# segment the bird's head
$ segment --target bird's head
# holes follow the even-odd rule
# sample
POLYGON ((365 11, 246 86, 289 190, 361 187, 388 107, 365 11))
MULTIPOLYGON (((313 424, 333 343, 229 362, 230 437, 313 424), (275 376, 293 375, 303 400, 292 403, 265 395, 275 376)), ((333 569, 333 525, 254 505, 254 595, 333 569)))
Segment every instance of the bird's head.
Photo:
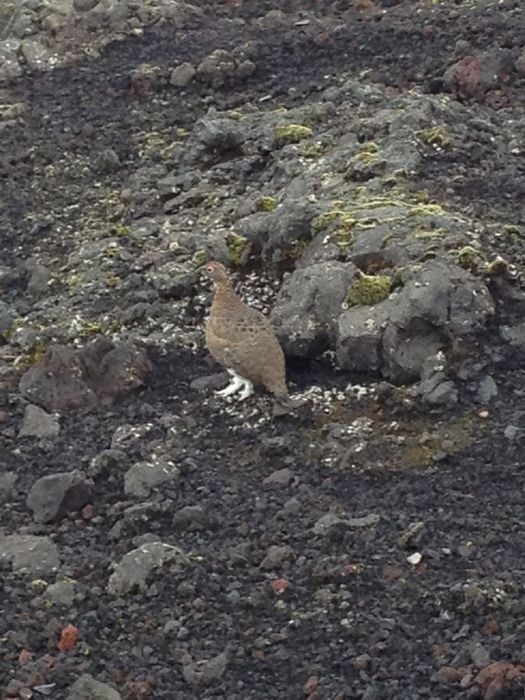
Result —
POLYGON ((210 261, 205 265, 205 269, 207 274, 212 280, 216 285, 229 284, 229 277, 226 268, 221 263, 214 261, 210 261))

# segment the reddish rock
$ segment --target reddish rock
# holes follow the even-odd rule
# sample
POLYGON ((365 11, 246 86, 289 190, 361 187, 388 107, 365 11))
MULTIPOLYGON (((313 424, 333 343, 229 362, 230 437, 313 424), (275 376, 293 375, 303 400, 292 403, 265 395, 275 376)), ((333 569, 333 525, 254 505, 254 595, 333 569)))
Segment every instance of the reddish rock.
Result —
POLYGON ((498 661, 487 666, 480 671, 477 676, 476 681, 483 693, 485 700, 492 700, 498 696, 499 692, 503 689, 509 689, 515 681, 521 680, 525 675, 525 667, 504 661, 498 661))
POLYGON ((509 82, 510 76, 514 70, 512 53, 507 50, 499 49, 494 51, 481 52, 474 55, 468 55, 452 65, 445 71, 444 81, 451 90, 465 97, 480 97, 490 90, 500 87, 509 82))

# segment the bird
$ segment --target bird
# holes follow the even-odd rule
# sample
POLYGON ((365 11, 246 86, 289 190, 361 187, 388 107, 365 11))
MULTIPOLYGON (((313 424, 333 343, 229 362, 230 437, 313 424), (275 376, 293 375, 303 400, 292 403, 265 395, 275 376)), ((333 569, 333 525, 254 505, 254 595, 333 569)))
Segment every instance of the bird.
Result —
POLYGON ((226 397, 240 391, 239 400, 244 400, 253 394, 255 385, 263 385, 274 397, 278 408, 287 409, 295 407, 289 395, 286 380, 285 356, 268 318, 262 313, 245 303, 234 290, 226 269, 220 262, 212 261, 206 264, 206 271, 214 284, 214 296, 205 329, 206 346, 213 358, 227 370, 231 377, 230 383, 223 389, 217 392, 219 396, 226 397))

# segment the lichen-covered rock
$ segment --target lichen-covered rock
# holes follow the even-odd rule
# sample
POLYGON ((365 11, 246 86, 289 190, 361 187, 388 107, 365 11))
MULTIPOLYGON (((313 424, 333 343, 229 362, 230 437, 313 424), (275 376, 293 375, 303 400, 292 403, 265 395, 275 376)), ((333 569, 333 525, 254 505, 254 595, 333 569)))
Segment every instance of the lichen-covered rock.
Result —
POLYGON ((420 379, 425 358, 448 346, 452 340, 468 336, 482 328, 494 312, 494 302, 485 284, 470 273, 455 265, 435 260, 416 267, 409 272, 404 284, 393 293, 391 297, 374 306, 351 308, 341 314, 338 324, 337 351, 338 362, 343 367, 361 371, 369 369, 378 370, 387 378, 396 383, 420 379))
POLYGON ((334 345, 338 318, 352 282, 357 273, 356 267, 352 263, 326 262, 295 270, 281 287, 271 314, 271 319, 275 326, 278 337, 286 354, 304 357, 314 357, 334 345))

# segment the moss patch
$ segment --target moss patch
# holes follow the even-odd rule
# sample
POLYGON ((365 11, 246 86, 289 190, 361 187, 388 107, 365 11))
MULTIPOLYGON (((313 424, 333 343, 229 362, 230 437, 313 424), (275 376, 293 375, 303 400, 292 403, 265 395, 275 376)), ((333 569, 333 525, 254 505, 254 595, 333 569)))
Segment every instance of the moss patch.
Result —
POLYGON ((284 143, 297 143, 312 136, 313 132, 311 128, 305 125, 295 124, 287 124, 289 125, 277 126, 275 129, 275 134, 278 140, 284 143))
POLYGON ((260 211, 269 212, 275 210, 277 206, 277 202, 276 198, 269 196, 262 196, 258 202, 258 208, 260 211))
POLYGON ((235 265, 239 266, 245 264, 246 261, 251 249, 251 244, 246 237, 243 236, 232 231, 226 235, 226 243, 230 261, 235 265))
POLYGON ((391 277, 386 275, 367 275, 361 272, 358 277, 353 283, 343 304, 343 308, 350 308, 356 306, 370 306, 379 303, 387 298, 391 291, 391 277))

